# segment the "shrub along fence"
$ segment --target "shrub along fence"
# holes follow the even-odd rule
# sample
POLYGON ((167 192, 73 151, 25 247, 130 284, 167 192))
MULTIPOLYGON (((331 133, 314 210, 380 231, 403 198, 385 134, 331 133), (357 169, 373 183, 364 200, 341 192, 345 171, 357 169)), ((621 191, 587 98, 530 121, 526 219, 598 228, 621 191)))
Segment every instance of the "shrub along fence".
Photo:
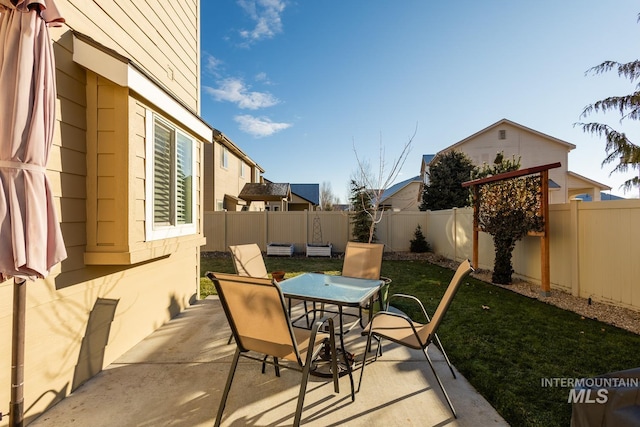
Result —
MULTIPOLYGON (((570 203, 550 205, 550 266, 551 286, 582 297, 640 310, 640 264, 637 260, 640 253, 640 199, 594 202, 571 201, 570 203)), ((231 244, 257 243, 265 253, 268 243, 292 243, 296 253, 306 253, 306 243, 332 243, 334 253, 342 253, 350 236, 349 218, 347 212, 204 212, 204 233, 208 241, 201 251, 226 251, 231 244)), ((437 211, 417 212, 386 212, 376 230, 377 241, 385 244, 385 251, 408 251, 416 229, 419 224, 434 253, 457 261, 473 258, 472 208, 437 211)), ((516 245, 513 255, 514 276, 539 284, 541 271, 540 238, 527 237, 516 245)), ((491 235, 479 232, 479 268, 492 270, 494 261, 494 249, 491 235)))

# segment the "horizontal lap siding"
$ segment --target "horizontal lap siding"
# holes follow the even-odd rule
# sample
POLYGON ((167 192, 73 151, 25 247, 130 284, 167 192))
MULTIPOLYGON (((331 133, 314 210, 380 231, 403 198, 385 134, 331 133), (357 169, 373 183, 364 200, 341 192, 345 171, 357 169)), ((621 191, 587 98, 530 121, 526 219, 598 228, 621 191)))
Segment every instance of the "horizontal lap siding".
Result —
POLYGON ((129 209, 129 200, 127 200, 129 181, 126 172, 129 168, 128 143, 128 90, 114 84, 99 76, 96 81, 97 129, 96 171, 97 177, 97 216, 96 245, 113 247, 115 249, 123 250, 127 248, 129 228, 127 221, 127 216, 129 209))
MULTIPOLYGON (((27 421, 37 416, 70 393, 72 386, 85 379, 88 366, 99 369, 116 359, 187 305, 197 290, 199 248, 194 244, 177 245, 176 251, 151 261, 129 266, 87 266, 83 257, 89 245, 127 246, 129 235, 137 242, 144 241, 144 140, 140 133, 141 123, 131 110, 128 91, 105 82, 88 84, 92 93, 87 92, 88 71, 73 62, 73 39, 70 29, 76 30, 130 58, 193 110, 198 111, 198 78, 197 1, 112 1, 58 0, 58 5, 66 20, 66 25, 50 29, 55 51, 57 92, 54 138, 47 171, 68 255, 67 259, 54 267, 48 277, 27 286, 27 304, 25 370, 25 408, 27 421), (94 348, 96 338, 104 335, 106 324, 88 325, 89 315, 100 300, 117 301, 107 340, 94 348), (121 205, 116 202, 123 191, 128 195, 121 205), (90 355, 82 348, 83 344, 92 346, 90 355), (119 216, 119 208, 134 213, 119 216), (124 171, 131 162, 132 177, 124 171), (159 28, 151 34, 151 23, 159 28), (131 144, 119 150, 117 144, 131 144), (124 217, 122 227, 115 221, 124 217), (88 102, 93 104, 88 115, 88 102), (92 136, 86 132, 91 126, 92 136)), ((0 336, 7 338, 7 351, 0 352, 0 366, 11 367, 9 341, 12 334, 12 281, 0 282, 0 336)), ((10 368, 0 370, 0 401, 10 402, 10 368)))
POLYGON ((194 110, 198 109, 199 86, 198 66, 197 61, 199 57, 198 43, 192 30, 197 24, 197 0, 175 2, 167 1, 135 1, 115 0, 97 3, 77 0, 68 0, 60 5, 69 27, 89 36, 99 43, 115 50, 133 61, 165 86, 174 94, 194 110))
POLYGON ((84 268, 83 255, 87 240, 86 221, 87 185, 86 187, 87 165, 86 134, 87 126, 86 107, 87 103, 85 87, 86 83, 85 70, 73 62, 72 55, 73 48, 71 36, 64 27, 50 28, 51 37, 55 42, 53 46, 56 64, 57 97, 56 102, 56 122, 54 130, 53 143, 47 166, 47 175, 50 182, 56 208, 68 255, 67 259, 53 268, 50 274, 54 277, 63 270, 71 272, 78 271, 84 268))

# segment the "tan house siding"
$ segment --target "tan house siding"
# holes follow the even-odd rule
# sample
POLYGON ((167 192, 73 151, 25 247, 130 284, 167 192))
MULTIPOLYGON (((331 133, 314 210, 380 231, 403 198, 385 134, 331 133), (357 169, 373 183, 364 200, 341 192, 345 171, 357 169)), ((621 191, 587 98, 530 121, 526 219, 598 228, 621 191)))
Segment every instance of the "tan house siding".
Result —
POLYGON ((419 211, 421 196, 421 192, 422 186, 420 182, 414 181, 416 182, 411 182, 394 194, 383 201, 384 206, 390 206, 392 211, 419 211))
POLYGON ((138 2, 127 0, 117 0, 102 2, 90 2, 79 0, 61 0, 57 2, 67 21, 68 26, 74 30, 89 36, 97 42, 131 59, 187 105, 198 111, 199 105, 199 87, 200 83, 198 62, 200 58, 198 36, 195 31, 198 25, 199 1, 195 0, 174 1, 162 0, 151 2, 138 2))
POLYGON ((263 170, 248 156, 222 133, 214 131, 214 143, 204 147, 204 182, 203 191, 205 212, 222 210, 239 211, 247 204, 250 211, 257 211, 264 210, 264 202, 239 203, 235 200, 246 183, 259 182, 263 170), (223 153, 226 149, 227 164, 223 167, 223 153), (241 174, 241 164, 244 164, 244 175, 241 174), (222 209, 219 208, 222 203, 222 209))
POLYGON ((567 179, 568 163, 568 152, 576 146, 570 144, 517 125, 512 124, 508 121, 501 121, 478 133, 444 150, 448 151, 454 148, 467 154, 476 165, 481 165, 485 163, 491 164, 498 152, 504 152, 504 157, 509 158, 513 156, 521 158, 521 168, 525 168, 558 162, 562 163, 560 167, 549 170, 549 178, 559 185, 561 189, 550 189, 550 203, 565 203, 568 199, 567 179), (503 131, 505 139, 500 139, 500 131, 503 131))
MULTIPOLYGON (((200 246, 205 242, 202 232, 202 162, 197 160, 194 172, 196 209, 194 215, 196 234, 148 241, 145 234, 146 176, 146 112, 152 110, 194 139, 196 159, 201 160, 203 146, 212 136, 203 136, 210 127, 196 117, 199 107, 199 0, 175 2, 164 0, 151 3, 120 0, 101 2, 74 0, 56 0, 66 22, 62 27, 50 29, 56 60, 57 104, 55 133, 47 170, 68 255, 67 259, 54 267, 48 277, 29 284, 27 290, 24 408, 27 424, 187 306, 198 294, 200 246), (115 51, 110 53, 116 60, 137 70, 182 111, 175 113, 144 94, 107 78, 84 64, 74 62, 77 49, 74 30, 115 51)), ((0 282, 0 337, 12 337, 12 282, 0 282)), ((10 350, 0 354, 0 401, 10 402, 10 350)))

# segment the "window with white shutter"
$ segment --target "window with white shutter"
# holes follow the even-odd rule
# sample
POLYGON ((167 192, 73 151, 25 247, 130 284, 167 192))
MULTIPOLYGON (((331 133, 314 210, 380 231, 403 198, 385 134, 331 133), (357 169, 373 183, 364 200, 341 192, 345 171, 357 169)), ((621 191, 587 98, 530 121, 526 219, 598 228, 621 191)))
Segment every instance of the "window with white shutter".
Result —
POLYGON ((197 233, 194 221, 195 203, 194 173, 195 169, 195 144, 194 140, 171 123, 148 111, 147 116, 147 141, 153 141, 152 145, 147 143, 147 174, 146 191, 147 195, 146 222, 146 240, 155 240, 197 233))

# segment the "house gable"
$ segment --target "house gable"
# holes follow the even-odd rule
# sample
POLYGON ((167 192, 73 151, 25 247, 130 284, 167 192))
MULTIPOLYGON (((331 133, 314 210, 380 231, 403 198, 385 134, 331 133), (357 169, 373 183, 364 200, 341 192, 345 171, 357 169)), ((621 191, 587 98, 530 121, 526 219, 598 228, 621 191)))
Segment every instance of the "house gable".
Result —
POLYGON ((423 187, 423 184, 420 176, 416 176, 393 185, 383 192, 381 199, 381 205, 386 209, 398 211, 404 211, 408 210, 415 211, 419 210, 419 204, 421 197, 421 191, 423 187))
POLYGON ((575 148, 575 145, 527 127, 506 119, 503 119, 442 150, 438 154, 454 150, 462 151, 478 166, 492 163, 497 153, 502 152, 506 158, 521 158, 521 168, 535 167, 539 165, 560 162, 560 167, 549 171, 549 178, 559 185, 559 189, 550 193, 550 203, 563 203, 567 201, 569 188, 567 183, 568 161, 568 152, 575 148))

